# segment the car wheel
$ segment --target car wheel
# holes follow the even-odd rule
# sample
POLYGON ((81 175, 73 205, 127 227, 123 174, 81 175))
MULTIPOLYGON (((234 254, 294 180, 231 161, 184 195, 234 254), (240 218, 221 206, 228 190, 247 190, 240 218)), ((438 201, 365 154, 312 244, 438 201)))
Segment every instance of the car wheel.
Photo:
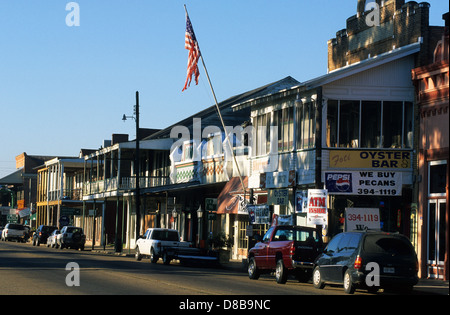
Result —
POLYGON ((276 273, 276 279, 277 283, 281 284, 285 284, 287 280, 287 271, 283 263, 283 260, 281 259, 277 260, 276 269, 275 275, 276 273))
POLYGON ((259 279, 260 275, 260 271, 257 267, 256 262, 254 257, 251 257, 248 266, 248 275, 250 279, 255 280, 259 279))
POLYGON ((355 291, 355 287, 352 281, 350 272, 351 271, 347 270, 344 275, 344 292, 348 294, 353 294, 355 291))
POLYGON ((318 266, 314 268, 313 275, 313 286, 317 289, 323 289, 325 285, 325 284, 322 279, 320 269, 318 266))
POLYGON ((153 247, 151 250, 150 262, 152 263, 156 263, 157 262, 159 258, 154 252, 153 247))
POLYGON ((136 247, 135 252, 135 257, 136 261, 141 261, 142 259, 142 255, 140 254, 139 247, 136 247))

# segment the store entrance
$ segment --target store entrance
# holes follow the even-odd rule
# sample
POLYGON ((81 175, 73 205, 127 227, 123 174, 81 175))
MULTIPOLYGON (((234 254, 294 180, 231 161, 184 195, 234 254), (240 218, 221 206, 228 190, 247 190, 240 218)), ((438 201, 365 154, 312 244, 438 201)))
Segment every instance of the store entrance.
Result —
POLYGON ((428 229, 427 268, 427 274, 428 278, 440 279, 444 279, 444 267, 446 244, 446 199, 433 199, 428 202, 428 229))

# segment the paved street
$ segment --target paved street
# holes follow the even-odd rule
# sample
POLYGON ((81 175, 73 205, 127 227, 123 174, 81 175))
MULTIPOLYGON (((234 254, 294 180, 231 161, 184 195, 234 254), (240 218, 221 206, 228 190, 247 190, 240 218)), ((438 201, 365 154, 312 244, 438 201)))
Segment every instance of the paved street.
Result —
POLYGON ((138 262, 131 257, 123 257, 111 255, 99 255, 88 250, 82 252, 69 249, 62 250, 49 248, 45 246, 33 247, 29 244, 23 244, 12 242, 0 242, 0 274, 1 294, 85 294, 89 295, 104 294, 203 295, 262 295, 343 294, 342 288, 333 288, 325 290, 315 290, 311 284, 299 283, 293 279, 285 285, 276 284, 274 277, 269 276, 263 277, 256 281, 250 280, 245 273, 215 268, 199 268, 181 266, 175 263, 168 266, 161 263, 151 264, 148 259, 138 262), (80 286, 66 286, 66 278, 73 269, 66 270, 66 265, 71 262, 76 262, 80 269, 80 286))
MULTIPOLYGON (((51 249, 45 246, 33 247, 30 243, 0 242, 0 294, 5 295, 138 295, 177 295, 182 296, 193 295, 200 296, 211 295, 246 296, 326 295, 344 295, 342 287, 327 286, 325 290, 317 290, 309 283, 300 283, 291 278, 285 285, 278 285, 272 275, 262 276, 258 281, 250 280, 244 271, 208 267, 200 268, 180 265, 175 262, 167 266, 160 263, 152 264, 146 259, 140 262, 135 261, 133 257, 127 257, 112 255, 103 255, 89 250, 83 251, 51 249), (79 268, 79 277, 77 278, 74 269, 70 267, 70 263, 76 263, 79 268), (69 286, 65 283, 74 284, 78 279, 79 285, 69 286)), ((422 291, 424 287, 419 284, 412 294, 422 294, 427 292, 422 291)), ((371 295, 364 291, 356 291, 355 295, 371 295)))

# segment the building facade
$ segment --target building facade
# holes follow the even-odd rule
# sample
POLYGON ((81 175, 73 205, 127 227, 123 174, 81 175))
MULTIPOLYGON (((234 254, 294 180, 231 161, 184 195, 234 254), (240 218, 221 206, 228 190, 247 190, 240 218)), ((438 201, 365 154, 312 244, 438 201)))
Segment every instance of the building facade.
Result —
POLYGON ((416 88, 416 100, 418 107, 419 126, 418 149, 418 187, 417 214, 418 220, 417 225, 419 241, 418 254, 420 258, 420 272, 422 277, 449 280, 449 264, 448 260, 449 244, 449 203, 448 196, 449 178, 448 174, 449 154, 449 115, 448 111, 449 101, 449 48, 448 13, 443 16, 446 26, 441 39, 432 50, 434 57, 432 63, 412 69, 412 79, 416 88))
POLYGON ((29 155, 25 152, 15 157, 17 171, 0 180, 0 185, 4 185, 2 196, 2 207, 2 211, 0 217, 0 226, 10 222, 21 223, 35 228, 36 223, 37 189, 37 168, 44 165, 45 161, 52 159, 52 156, 45 156, 29 155))

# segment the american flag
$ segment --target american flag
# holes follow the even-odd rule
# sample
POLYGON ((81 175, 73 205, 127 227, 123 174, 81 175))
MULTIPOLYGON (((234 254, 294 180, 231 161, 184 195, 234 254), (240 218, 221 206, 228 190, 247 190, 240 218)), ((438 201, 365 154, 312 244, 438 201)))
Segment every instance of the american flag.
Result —
POLYGON ((187 70, 187 78, 184 87, 182 91, 186 90, 188 86, 189 87, 192 80, 192 75, 196 76, 195 77, 196 84, 198 84, 199 72, 198 65, 198 61, 200 56, 200 52, 197 40, 191 23, 188 15, 186 13, 186 22, 185 45, 185 49, 189 50, 187 70))

